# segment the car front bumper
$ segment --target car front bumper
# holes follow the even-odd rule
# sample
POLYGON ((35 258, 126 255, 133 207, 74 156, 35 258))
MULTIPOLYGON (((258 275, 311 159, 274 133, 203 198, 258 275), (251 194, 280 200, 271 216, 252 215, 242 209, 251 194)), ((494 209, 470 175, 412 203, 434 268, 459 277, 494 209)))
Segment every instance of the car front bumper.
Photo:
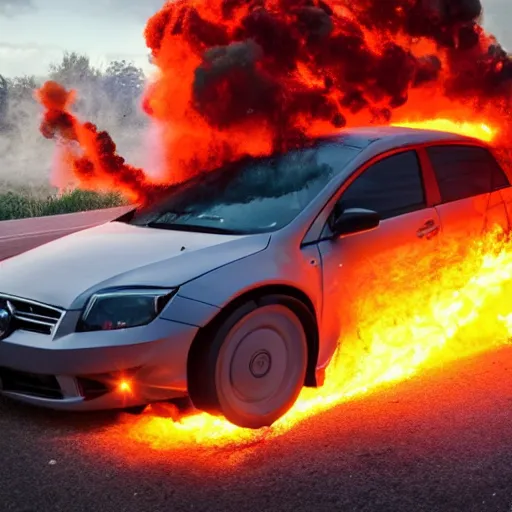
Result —
POLYGON ((94 410, 124 408, 187 395, 187 359, 190 346, 198 330, 195 326, 160 318, 146 326, 122 330, 80 333, 72 332, 60 337, 20 330, 16 331, 7 338, 0 341, 0 390, 3 395, 35 405, 64 410, 94 410))

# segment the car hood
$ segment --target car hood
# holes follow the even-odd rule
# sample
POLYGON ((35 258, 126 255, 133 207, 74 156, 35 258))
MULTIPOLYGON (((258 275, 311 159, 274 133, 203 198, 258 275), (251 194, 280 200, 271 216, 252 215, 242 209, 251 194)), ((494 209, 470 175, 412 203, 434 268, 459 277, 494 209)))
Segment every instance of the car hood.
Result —
POLYGON ((176 231, 135 226, 117 222, 111 222, 63 237, 9 259, 0 262, 0 293, 21 297, 68 309, 80 309, 93 292, 106 287, 147 285, 152 286, 175 287, 214 269, 265 249, 270 241, 270 234, 238 236, 176 231))

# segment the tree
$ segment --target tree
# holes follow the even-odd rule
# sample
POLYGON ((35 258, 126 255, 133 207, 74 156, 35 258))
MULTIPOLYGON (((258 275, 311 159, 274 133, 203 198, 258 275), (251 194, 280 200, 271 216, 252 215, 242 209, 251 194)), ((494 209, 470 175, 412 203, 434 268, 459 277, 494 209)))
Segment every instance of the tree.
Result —
POLYGON ((144 88, 145 78, 143 70, 124 60, 110 62, 102 78, 103 88, 109 99, 118 109, 123 116, 131 116, 135 111, 136 104, 140 97, 144 88))
POLYGON ((34 91, 40 85, 36 80, 35 76, 25 75, 26 76, 17 77, 7 80, 8 88, 8 95, 9 101, 32 100, 34 91))
POLYGON ((98 81, 101 75, 99 70, 91 66, 89 57, 85 55, 81 55, 75 52, 65 52, 62 60, 60 64, 50 66, 49 78, 60 83, 65 86, 70 87, 74 87, 80 84, 92 84, 98 81))
MULTIPOLYGON (((89 57, 75 52, 65 52, 60 63, 51 65, 46 79, 57 81, 67 88, 77 90, 77 98, 72 107, 77 114, 94 122, 113 122, 119 125, 128 122, 133 127, 147 121, 140 115, 138 104, 144 88, 145 78, 143 70, 124 60, 112 61, 103 72, 92 66, 89 57)), ((0 75, 0 129, 4 134, 26 125, 27 118, 33 119, 35 108, 39 108, 33 96, 34 90, 41 85, 36 77, 29 75, 6 79, 0 75)))
POLYGON ((89 57, 85 55, 74 52, 65 52, 61 62, 50 66, 48 78, 57 82, 69 89, 77 89, 80 94, 72 107, 79 113, 95 116, 105 107, 100 94, 98 94, 101 81, 101 71, 91 65, 89 57))

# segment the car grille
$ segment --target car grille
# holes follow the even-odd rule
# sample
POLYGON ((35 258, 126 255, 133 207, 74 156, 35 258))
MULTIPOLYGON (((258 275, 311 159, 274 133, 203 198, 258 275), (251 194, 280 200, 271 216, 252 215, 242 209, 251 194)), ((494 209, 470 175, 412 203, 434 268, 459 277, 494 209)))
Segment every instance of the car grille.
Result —
POLYGON ((37 397, 52 399, 63 399, 63 393, 55 376, 35 374, 17 371, 0 367, 0 377, 4 391, 9 392, 14 392, 37 397))
POLYGON ((56 326, 63 315, 64 311, 52 306, 41 304, 36 302, 0 294, 0 300, 8 300, 12 305, 14 309, 14 329, 29 331, 48 335, 52 334, 56 326))

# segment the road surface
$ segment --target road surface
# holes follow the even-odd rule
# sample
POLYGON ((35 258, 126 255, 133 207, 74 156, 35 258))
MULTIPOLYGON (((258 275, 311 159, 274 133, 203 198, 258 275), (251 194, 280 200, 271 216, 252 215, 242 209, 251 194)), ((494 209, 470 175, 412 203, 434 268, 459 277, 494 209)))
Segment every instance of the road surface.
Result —
POLYGON ((76 231, 90 227, 114 219, 130 209, 126 207, 117 208, 77 213, 35 218, 6 221, 0 222, 0 261, 7 258, 76 231))
POLYGON ((410 381, 336 407, 302 423, 283 436, 240 450, 220 450, 188 447, 184 450, 157 450, 131 438, 130 434, 141 419, 133 416, 100 413, 83 415, 59 414, 0 401, 0 511, 5 512, 89 512, 266 511, 471 512, 511 512, 512 505, 512 346, 497 351, 438 370, 429 371, 410 381))

